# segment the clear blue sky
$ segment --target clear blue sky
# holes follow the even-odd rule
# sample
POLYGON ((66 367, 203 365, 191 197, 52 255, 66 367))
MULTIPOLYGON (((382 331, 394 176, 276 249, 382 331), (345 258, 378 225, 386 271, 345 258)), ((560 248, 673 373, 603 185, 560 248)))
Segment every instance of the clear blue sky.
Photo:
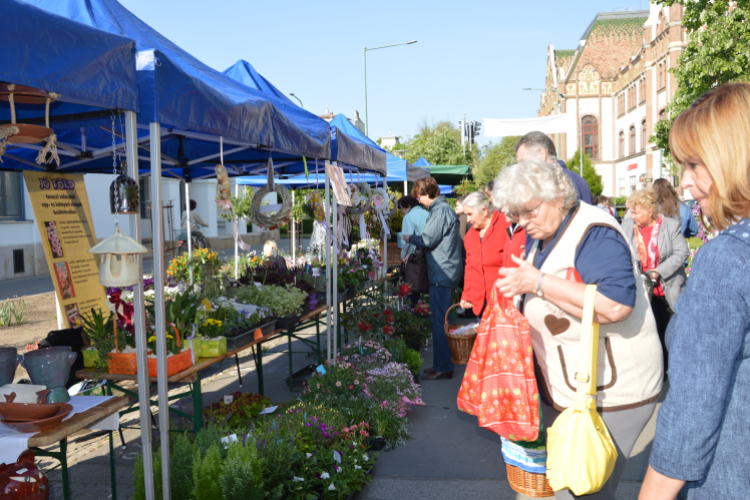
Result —
MULTIPOLYGON (((481 122, 483 118, 522 118, 536 115, 540 93, 520 89, 544 86, 547 44, 552 41, 557 49, 573 49, 596 13, 631 7, 648 9, 647 0, 577 0, 573 2, 538 0, 514 1, 499 0, 475 1, 422 0, 418 1, 315 1, 179 0, 120 0, 123 5, 159 32, 213 68, 221 71, 243 58, 284 93, 294 92, 303 102, 306 109, 322 115, 327 101, 330 111, 351 117, 356 108, 364 121, 363 49, 416 39, 419 43, 367 52, 369 130, 373 140, 389 133, 412 137, 425 120, 431 123, 448 119, 457 124, 463 114, 481 122)), ((480 143, 488 142, 481 134, 480 143)))

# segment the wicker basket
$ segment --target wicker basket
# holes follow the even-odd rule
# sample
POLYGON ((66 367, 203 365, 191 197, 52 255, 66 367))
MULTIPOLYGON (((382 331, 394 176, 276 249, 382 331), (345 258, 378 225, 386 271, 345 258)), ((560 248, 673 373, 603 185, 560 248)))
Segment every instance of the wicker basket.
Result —
POLYGON ((518 467, 506 463, 506 473, 508 481, 513 490, 527 496, 537 498, 544 498, 555 497, 554 492, 551 488, 545 474, 531 473, 523 470, 518 467))
POLYGON ((459 306, 461 304, 455 304, 447 310, 444 323, 444 327, 448 342, 452 354, 451 363, 458 365, 466 365, 470 357, 477 334, 453 335, 452 332, 460 327, 449 324, 448 319, 451 310, 459 306))

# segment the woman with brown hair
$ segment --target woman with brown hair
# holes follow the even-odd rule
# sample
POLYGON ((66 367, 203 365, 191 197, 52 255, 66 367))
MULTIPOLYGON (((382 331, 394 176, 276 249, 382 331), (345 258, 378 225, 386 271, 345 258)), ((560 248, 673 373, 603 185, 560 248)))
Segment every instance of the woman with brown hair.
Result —
POLYGON ((698 232, 697 222, 689 207, 680 201, 674 188, 666 179, 661 178, 654 181, 653 188, 655 192, 660 213, 666 216, 681 221, 681 232, 686 239, 696 235, 698 232))
POLYGON ((750 433, 747 429, 747 414, 750 403, 750 275, 750 120, 750 83, 736 83, 719 87, 703 95, 675 119, 669 137, 672 157, 685 168, 680 185, 690 191, 715 229, 723 231, 698 250, 688 283, 677 304, 665 338, 670 358, 669 374, 670 388, 659 412, 649 467, 640 494, 640 500, 703 499, 746 499, 750 490, 747 451, 750 447, 750 433))

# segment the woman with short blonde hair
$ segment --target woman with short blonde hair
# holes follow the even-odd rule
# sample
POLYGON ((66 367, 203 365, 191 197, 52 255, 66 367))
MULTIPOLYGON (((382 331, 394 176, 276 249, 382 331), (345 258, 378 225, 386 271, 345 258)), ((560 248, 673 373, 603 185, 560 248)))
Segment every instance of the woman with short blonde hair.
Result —
POLYGON ((688 283, 677 304, 665 338, 670 360, 669 373, 670 387, 660 411, 648 469, 639 498, 643 500, 666 499, 745 499, 750 491, 750 476, 744 451, 750 448, 750 434, 747 430, 747 413, 750 401, 750 280, 750 158, 750 83, 735 83, 721 86, 703 95, 675 119, 670 132, 670 150, 675 161, 685 167, 680 186, 690 191, 715 228, 722 231, 699 250, 693 263, 688 283))
POLYGON ((622 223, 623 230, 628 237, 630 245, 637 256, 640 271, 649 286, 651 304, 664 354, 665 371, 668 367, 668 358, 665 346, 665 336, 675 305, 687 282, 687 277, 684 266, 689 254, 689 248, 681 230, 681 222, 677 219, 660 214, 655 189, 645 188, 631 194, 627 200, 631 208, 631 217, 625 219, 622 223))
MULTIPOLYGON (((538 382, 543 396, 543 415, 545 427, 549 427, 564 409, 570 407, 575 398, 575 375, 581 350, 582 312, 586 284, 597 284, 594 320, 600 324, 599 357, 597 405, 618 449, 618 455, 614 471, 602 490, 589 498, 599 500, 614 500, 617 487, 635 442, 653 414, 662 386, 662 354, 655 323, 642 280, 638 279, 634 257, 628 245, 627 236, 609 213, 587 203, 578 202, 574 187, 560 166, 536 161, 527 161, 503 169, 496 179, 493 194, 495 207, 506 207, 507 212, 527 233, 525 261, 515 258, 519 268, 500 268, 501 279, 495 284, 506 297, 519 297, 525 315, 529 322, 534 355, 540 378, 538 382)), ((574 499, 569 489, 555 493, 557 499, 574 499)))

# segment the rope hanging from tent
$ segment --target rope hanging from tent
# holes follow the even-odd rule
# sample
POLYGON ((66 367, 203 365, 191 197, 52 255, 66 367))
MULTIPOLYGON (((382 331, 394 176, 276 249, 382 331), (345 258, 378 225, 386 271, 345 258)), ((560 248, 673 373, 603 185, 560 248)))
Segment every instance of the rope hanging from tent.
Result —
MULTIPOLYGON (((59 168, 60 164, 60 160, 57 150, 56 140, 57 140, 56 134, 52 133, 51 135, 44 139, 46 143, 44 147, 37 156, 36 163, 40 165, 45 164, 49 164, 54 161, 59 168)), ((45 126, 50 129, 49 116, 49 110, 51 101, 60 97, 60 95, 55 93, 50 92, 46 100, 45 111, 45 126)))
POLYGON ((273 229, 289 222, 293 206, 289 192, 283 185, 274 183, 274 172, 272 159, 269 156, 268 165, 268 184, 260 189, 254 194, 251 205, 251 215, 254 223, 262 227, 273 229), (261 209, 264 196, 272 192, 276 192, 281 198, 281 206, 278 211, 269 215, 262 213, 261 209))

